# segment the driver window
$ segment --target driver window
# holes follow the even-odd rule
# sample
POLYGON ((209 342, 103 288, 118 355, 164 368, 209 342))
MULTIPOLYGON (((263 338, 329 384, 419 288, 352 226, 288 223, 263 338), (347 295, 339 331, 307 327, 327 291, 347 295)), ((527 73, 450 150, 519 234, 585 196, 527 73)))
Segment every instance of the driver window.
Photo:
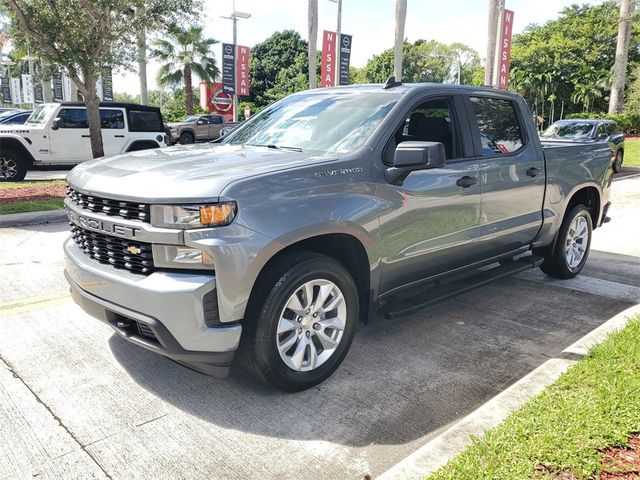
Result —
POLYGON ((384 163, 391 165, 397 144, 406 141, 420 141, 439 142, 444 145, 447 159, 457 158, 461 156, 457 143, 454 126, 453 108, 450 99, 443 98, 426 101, 408 113, 385 149, 384 156, 384 163))

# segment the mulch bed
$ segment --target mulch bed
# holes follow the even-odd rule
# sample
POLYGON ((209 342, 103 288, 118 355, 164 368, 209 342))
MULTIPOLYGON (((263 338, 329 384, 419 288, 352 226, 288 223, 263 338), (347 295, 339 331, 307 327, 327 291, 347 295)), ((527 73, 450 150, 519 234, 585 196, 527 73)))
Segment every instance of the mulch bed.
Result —
POLYGON ((35 185, 33 186, 29 186, 14 188, 0 189, 0 203, 11 203, 30 200, 42 200, 49 199, 64 198, 66 194, 66 187, 63 185, 47 185, 39 186, 35 185))
POLYGON ((603 450, 602 470, 600 476, 600 480, 640 480, 640 432, 630 437, 628 447, 609 447, 603 450))

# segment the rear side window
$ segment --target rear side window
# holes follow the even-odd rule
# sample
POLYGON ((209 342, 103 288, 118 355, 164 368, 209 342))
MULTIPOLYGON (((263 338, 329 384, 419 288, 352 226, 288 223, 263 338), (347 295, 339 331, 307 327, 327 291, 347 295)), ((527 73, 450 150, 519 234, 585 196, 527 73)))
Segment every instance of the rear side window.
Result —
POLYGON ((162 132, 164 131, 160 115, 154 111, 128 110, 129 131, 134 132, 162 132))
POLYGON ((124 116, 122 110, 106 110, 100 109, 101 127, 103 129, 124 129, 124 116))
POLYGON ((223 121, 222 117, 218 116, 211 116, 209 117, 211 125, 212 124, 222 124, 223 122, 223 121))
POLYGON ((524 143, 521 127, 518 120, 513 102, 509 100, 483 97, 470 97, 481 138, 483 156, 498 156, 512 153, 520 149, 524 143))

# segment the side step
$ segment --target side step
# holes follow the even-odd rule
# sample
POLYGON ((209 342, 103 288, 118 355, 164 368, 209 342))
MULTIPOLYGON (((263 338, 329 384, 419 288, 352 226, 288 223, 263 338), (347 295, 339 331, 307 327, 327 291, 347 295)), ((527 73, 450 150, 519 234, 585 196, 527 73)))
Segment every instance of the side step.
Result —
POLYGON ((477 273, 447 284, 436 286, 428 290, 423 290, 419 293, 412 296, 392 300, 383 306, 381 310, 385 318, 394 319, 414 313, 430 305, 459 295, 499 279, 530 269, 537 267, 543 263, 544 258, 536 255, 531 255, 477 273))

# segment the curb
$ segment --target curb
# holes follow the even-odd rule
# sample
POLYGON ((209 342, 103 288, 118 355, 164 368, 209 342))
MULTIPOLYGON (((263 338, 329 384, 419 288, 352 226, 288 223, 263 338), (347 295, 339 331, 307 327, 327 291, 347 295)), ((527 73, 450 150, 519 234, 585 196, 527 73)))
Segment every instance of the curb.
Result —
POLYGON ((629 317, 640 314, 640 305, 635 305, 616 315, 562 351, 558 358, 550 359, 508 388, 494 397, 467 416, 386 471, 375 479, 380 480, 411 480, 423 478, 437 470, 472 443, 474 437, 480 437, 488 430, 497 426, 511 413, 518 409, 534 396, 553 383, 571 366, 587 353, 594 346, 600 343, 610 334, 621 329, 627 324, 629 317))
POLYGON ((23 226, 44 224, 51 223, 63 222, 67 220, 66 211, 61 209, 45 211, 8 214, 0 215, 0 228, 16 227, 23 226))

